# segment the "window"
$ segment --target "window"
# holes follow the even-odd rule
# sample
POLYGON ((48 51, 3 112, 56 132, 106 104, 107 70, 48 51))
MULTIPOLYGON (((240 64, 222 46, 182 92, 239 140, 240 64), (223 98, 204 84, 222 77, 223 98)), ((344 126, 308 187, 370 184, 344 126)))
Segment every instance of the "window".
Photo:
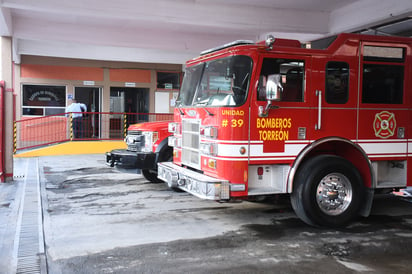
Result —
POLYGON ((404 67, 397 65, 369 64, 364 64, 363 69, 362 102, 365 103, 388 104, 401 104, 403 100, 404 67))
POLYGON ((281 74, 281 82, 283 90, 282 95, 281 101, 303 102, 304 80, 304 60, 279 59, 265 58, 263 61, 258 88, 258 100, 266 100, 266 80, 269 75, 277 74, 281 74))
POLYGON ((349 65, 344 62, 329 62, 326 67, 326 89, 325 87, 326 93, 326 102, 330 104, 345 104, 348 100, 348 93, 349 71, 349 65))
POLYGON ((213 60, 190 67, 186 68, 184 79, 177 103, 186 106, 213 106, 218 107, 239 106, 245 103, 248 95, 251 73, 253 65, 252 59, 249 56, 237 55, 213 60))
POLYGON ((180 91, 178 100, 178 104, 180 103, 184 106, 191 106, 193 102, 193 100, 196 90, 199 85, 202 76, 204 65, 205 64, 200 64, 195 66, 189 67, 186 68, 182 83, 182 87, 180 91))
POLYGON ((65 100, 66 90, 66 86, 57 86, 35 85, 23 85, 23 95, 22 102, 23 110, 22 108, 23 115, 27 115, 44 116, 65 113, 66 99, 65 100))
POLYGON ((363 49, 363 71, 362 94, 362 103, 385 104, 403 104, 404 74, 405 48, 401 47, 394 47, 372 46, 365 45, 363 49))
POLYGON ((180 73, 176 72, 157 72, 157 88, 160 89, 180 89, 180 73))

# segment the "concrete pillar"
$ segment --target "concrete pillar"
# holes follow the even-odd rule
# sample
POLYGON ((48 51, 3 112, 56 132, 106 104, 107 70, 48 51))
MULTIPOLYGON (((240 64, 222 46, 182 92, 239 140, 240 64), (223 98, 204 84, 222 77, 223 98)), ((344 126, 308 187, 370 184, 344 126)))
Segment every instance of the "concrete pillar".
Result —
MULTIPOLYGON (((110 81, 110 69, 106 68, 104 68, 104 73, 103 86, 102 90, 101 99, 100 99, 102 103, 100 111, 103 112, 110 112, 110 86, 111 88, 110 81)), ((110 115, 106 114, 102 114, 104 115, 101 117, 102 125, 102 138, 110 138, 110 115)))
POLYGON ((4 82, 5 85, 3 97, 4 95, 4 119, 2 124, 4 135, 4 144, 2 151, 2 155, 4 162, 3 178, 7 181, 11 181, 13 178, 13 127, 15 108, 14 110, 13 85, 13 76, 12 69, 13 71, 12 54, 12 37, 1 37, 0 45, 1 51, 1 60, 0 80, 4 82))

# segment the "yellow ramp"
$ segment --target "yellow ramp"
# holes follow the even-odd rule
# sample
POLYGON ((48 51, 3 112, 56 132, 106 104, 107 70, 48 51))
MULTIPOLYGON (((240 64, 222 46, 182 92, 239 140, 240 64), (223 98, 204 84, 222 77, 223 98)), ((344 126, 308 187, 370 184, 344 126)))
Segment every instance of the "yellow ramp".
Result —
POLYGON ((71 141, 73 142, 68 142, 49 146, 30 150, 31 151, 25 151, 14 155, 14 157, 34 157, 56 155, 63 155, 86 154, 97 154, 104 153, 110 151, 114 149, 124 149, 127 147, 124 141, 71 141))

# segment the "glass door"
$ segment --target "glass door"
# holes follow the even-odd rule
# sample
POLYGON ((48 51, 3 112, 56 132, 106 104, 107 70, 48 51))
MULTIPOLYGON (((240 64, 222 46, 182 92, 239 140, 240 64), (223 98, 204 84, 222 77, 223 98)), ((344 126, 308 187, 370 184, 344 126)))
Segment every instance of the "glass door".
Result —
POLYGON ((100 130, 101 126, 101 114, 99 113, 101 109, 101 88, 97 87, 75 87, 75 99, 80 103, 84 103, 87 107, 87 113, 83 116, 82 127, 84 134, 84 138, 100 138, 101 134, 100 130))

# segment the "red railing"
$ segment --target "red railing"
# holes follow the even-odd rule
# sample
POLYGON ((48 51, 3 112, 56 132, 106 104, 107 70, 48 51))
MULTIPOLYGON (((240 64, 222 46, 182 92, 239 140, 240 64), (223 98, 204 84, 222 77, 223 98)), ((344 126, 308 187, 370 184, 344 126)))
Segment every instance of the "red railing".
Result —
POLYGON ((173 119, 173 114, 135 113, 122 113, 88 112, 83 114, 82 118, 73 119, 70 114, 62 114, 40 117, 23 119, 15 122, 14 127, 15 134, 14 141, 14 154, 19 150, 28 149, 41 146, 68 141, 85 140, 122 140, 125 136, 129 125, 137 123, 157 121, 165 121, 173 119))

